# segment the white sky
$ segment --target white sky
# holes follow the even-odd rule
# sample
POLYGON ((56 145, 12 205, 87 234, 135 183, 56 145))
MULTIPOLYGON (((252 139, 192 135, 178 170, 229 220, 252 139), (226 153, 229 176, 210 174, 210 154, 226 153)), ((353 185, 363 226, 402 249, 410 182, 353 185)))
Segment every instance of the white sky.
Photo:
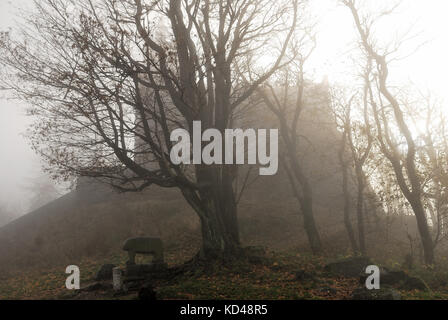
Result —
MULTIPOLYGON (((414 47, 426 40, 431 40, 412 56, 403 61, 394 64, 391 73, 392 79, 398 82, 406 82, 411 81, 419 85, 424 89, 429 89, 448 102, 448 94, 446 78, 448 74, 448 21, 447 17, 448 7, 448 0, 403 0, 403 4, 398 14, 394 16, 393 20, 384 21, 382 32, 383 39, 394 35, 398 29, 404 30, 415 23, 414 32, 422 32, 419 38, 408 43, 410 47, 414 47)), ((351 68, 350 58, 348 60, 349 42, 356 36, 349 10, 337 5, 337 0, 309 0, 313 11, 320 19, 318 39, 318 46, 310 63, 310 67, 317 80, 321 80, 326 74, 331 82, 340 82, 350 78, 347 70, 351 68)), ((0 98, 0 202, 4 199, 9 199, 19 206, 27 201, 26 195, 22 195, 20 187, 36 166, 37 160, 20 134, 26 130, 26 126, 29 121, 23 115, 22 109, 14 102, 0 98)), ((28 5, 32 0, 10 1, 6 0, 0 0, 0 30, 4 30, 13 24, 12 6, 28 5)), ((391 0, 365 0, 373 5, 386 4, 391 0)))
MULTIPOLYGON (((18 211, 17 214, 25 213, 29 197, 23 193, 22 186, 26 184, 30 175, 36 175, 36 170, 38 173, 38 158, 29 147, 26 140, 21 136, 30 120, 24 116, 23 106, 14 101, 9 101, 3 98, 4 94, 0 90, 0 203, 6 203, 18 211)), ((12 3, 17 3, 21 1, 12 1, 0 0, 0 30, 6 30, 13 22, 11 11, 12 3)))
MULTIPOLYGON (((412 26, 412 34, 418 34, 418 38, 408 41, 403 51, 410 52, 421 44, 426 43, 411 56, 401 61, 392 63, 391 78, 397 82, 406 82, 411 81, 423 87, 429 88, 443 98, 448 98, 447 84, 445 80, 448 74, 448 21, 447 17, 448 7, 448 0, 403 0, 398 12, 391 18, 380 22, 382 28, 380 34, 386 43, 397 33, 402 33, 412 26)), ((351 64, 347 54, 351 48, 348 44, 356 35, 349 9, 337 5, 337 0, 310 0, 314 12, 320 12, 320 32, 318 38, 318 46, 312 61, 312 67, 318 76, 328 75, 330 81, 339 81, 348 77, 347 68, 350 68, 351 64)), ((364 2, 376 5, 386 5, 392 1, 388 0, 368 0, 364 2)))

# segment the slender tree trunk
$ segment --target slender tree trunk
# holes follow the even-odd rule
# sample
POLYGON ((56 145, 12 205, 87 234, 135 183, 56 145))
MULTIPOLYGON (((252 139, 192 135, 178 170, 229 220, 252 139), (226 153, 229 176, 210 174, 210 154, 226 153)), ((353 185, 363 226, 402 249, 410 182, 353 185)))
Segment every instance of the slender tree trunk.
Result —
POLYGON ((351 195, 348 189, 348 170, 347 163, 344 158, 345 149, 347 137, 347 133, 344 131, 343 137, 341 141, 341 147, 338 153, 338 156, 341 167, 342 179, 342 187, 344 199, 344 223, 351 246, 354 254, 357 254, 359 250, 350 218, 351 212, 351 203, 350 199, 351 195))
POLYGON ((411 197, 410 203, 416 218, 419 232, 421 239, 422 244, 424 253, 425 263, 428 265, 433 265, 435 261, 434 256, 434 246, 427 222, 426 214, 421 201, 420 197, 415 197, 415 199, 411 197))
POLYGON ((344 197, 344 223, 353 252, 353 253, 357 254, 359 251, 357 243, 351 221, 350 217, 351 205, 350 196, 351 196, 348 189, 348 181, 347 166, 344 164, 342 168, 343 191, 344 197))
MULTIPOLYGON (((274 89, 270 91, 274 98, 275 102, 272 102, 263 90, 258 90, 267 106, 275 115, 279 122, 281 137, 285 145, 285 159, 283 161, 294 195, 298 199, 304 221, 304 226, 313 254, 319 254, 322 250, 322 245, 319 233, 315 221, 313 209, 313 192, 312 187, 307 176, 304 172, 298 155, 299 135, 297 130, 301 113, 304 105, 303 100, 304 83, 303 74, 303 60, 298 72, 297 97, 294 103, 295 104, 294 115, 290 125, 287 120, 291 115, 285 112, 289 108, 289 102, 285 98, 282 103, 276 96, 274 89)), ((285 88, 290 86, 287 75, 285 82, 285 88)), ((289 94, 286 90, 285 97, 289 94)))
POLYGON ((358 164, 356 167, 357 183, 358 187, 357 194, 357 218, 358 230, 359 248, 362 255, 366 255, 365 233, 364 212, 364 179, 362 169, 358 164))
POLYGON ((310 183, 307 177, 304 173, 301 166, 298 161, 296 154, 289 152, 289 156, 292 167, 292 171, 294 176, 300 184, 302 191, 302 195, 299 195, 297 190, 296 192, 298 195, 297 197, 299 201, 301 209, 304 219, 304 227, 307 234, 309 240, 310 246, 314 254, 319 254, 322 250, 322 245, 319 233, 316 224, 314 217, 313 206, 313 191, 310 183))
POLYGON ((285 169, 295 198, 298 200, 303 218, 304 224, 304 228, 308 238, 311 250, 312 250, 313 254, 319 254, 322 250, 322 246, 318 230, 315 222, 313 210, 313 199, 312 190, 307 179, 302 175, 303 180, 300 180, 301 191, 299 191, 296 180, 297 174, 294 174, 290 171, 294 171, 298 170, 301 173, 301 169, 299 165, 292 170, 288 167, 285 160, 283 160, 283 164, 285 169))
POLYGON ((301 207, 303 215, 304 222, 304 226, 313 254, 319 254, 322 250, 322 246, 318 230, 317 230, 313 212, 313 204, 312 197, 304 196, 304 197, 301 203, 301 207))

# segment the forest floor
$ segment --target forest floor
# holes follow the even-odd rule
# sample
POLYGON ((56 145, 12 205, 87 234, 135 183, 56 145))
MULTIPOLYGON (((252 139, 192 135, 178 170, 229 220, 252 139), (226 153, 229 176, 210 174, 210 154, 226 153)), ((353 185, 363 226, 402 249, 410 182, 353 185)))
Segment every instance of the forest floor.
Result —
MULTIPOLYGON (((253 299, 280 300, 339 300, 350 299, 353 291, 360 286, 359 279, 336 276, 325 271, 324 266, 328 261, 322 257, 314 257, 310 255, 302 255, 292 252, 269 252, 263 262, 258 264, 240 263, 227 267, 220 267, 206 274, 193 271, 170 280, 157 282, 155 288, 158 299, 200 299, 249 300, 253 299)), ((0 279, 0 300, 11 299, 134 299, 138 296, 136 291, 117 296, 110 290, 88 292, 84 291, 68 291, 65 287, 66 276, 64 267, 47 270, 36 270, 18 274, 11 274, 0 279)), ((401 294, 403 299, 448 299, 448 268, 439 267, 438 269, 417 269, 408 272, 412 275, 420 277, 427 283, 432 291, 406 291, 398 290, 401 294)), ((96 273, 103 264, 110 263, 124 267, 126 256, 121 253, 100 259, 85 259, 78 264, 81 274, 81 287, 85 287, 95 282, 94 278, 96 273)), ((170 259, 169 266, 173 266, 180 263, 174 259, 170 259)))

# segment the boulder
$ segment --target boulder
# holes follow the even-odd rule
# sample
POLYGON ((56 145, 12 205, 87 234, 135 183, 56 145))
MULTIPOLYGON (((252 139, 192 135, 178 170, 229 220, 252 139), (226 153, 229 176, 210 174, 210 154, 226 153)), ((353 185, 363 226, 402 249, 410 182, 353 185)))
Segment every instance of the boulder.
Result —
MULTIPOLYGON (((380 268, 380 286, 385 285, 394 286, 399 288, 403 290, 415 290, 428 291, 430 290, 426 283, 420 278, 414 277, 409 276, 406 272, 402 271, 391 271, 386 268, 380 268)), ((360 284, 364 285, 368 275, 360 275, 360 284)))
POLYGON ((403 271, 390 271, 386 269, 385 270, 380 272, 380 283, 382 284, 391 285, 399 283, 406 280, 409 276, 403 271))
POLYGON ((400 289, 407 290, 415 290, 426 291, 430 291, 429 287, 427 285, 422 279, 415 277, 410 277, 408 276, 406 280, 405 280, 400 288, 400 289))
POLYGON ((97 273, 95 279, 97 281, 112 280, 113 274, 113 268, 115 268, 115 265, 111 264, 106 264, 102 266, 101 266, 100 270, 97 273))
MULTIPOLYGON (((403 271, 391 271, 386 268, 381 267, 380 270, 380 284, 383 285, 394 285, 399 284, 404 281, 408 278, 408 275, 403 271)), ((365 284, 366 280, 369 275, 367 274, 362 274, 360 277, 360 284, 363 285, 365 284)))
POLYGON ((329 272, 336 275, 340 275, 349 278, 356 278, 365 273, 365 271, 368 266, 373 264, 369 258, 365 257, 354 257, 327 264, 325 267, 325 271, 329 272))

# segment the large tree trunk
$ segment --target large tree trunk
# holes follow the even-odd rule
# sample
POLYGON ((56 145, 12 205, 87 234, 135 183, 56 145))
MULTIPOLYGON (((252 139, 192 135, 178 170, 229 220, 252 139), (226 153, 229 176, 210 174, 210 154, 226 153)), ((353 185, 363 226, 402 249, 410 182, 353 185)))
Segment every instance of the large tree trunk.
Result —
POLYGON ((200 254, 201 258, 209 260, 218 259, 230 259, 238 255, 240 247, 239 237, 233 223, 227 222, 236 216, 236 210, 230 210, 226 212, 220 211, 216 211, 215 204, 210 201, 208 208, 200 218, 201 224, 202 242, 202 246, 200 254))
POLYGON ((225 260, 232 259, 239 256, 241 252, 237 214, 237 207, 234 194, 233 185, 233 174, 235 168, 228 166, 196 166, 198 182, 202 187, 198 192, 188 189, 183 189, 182 191, 186 199, 195 210, 199 217, 201 225, 202 241, 202 247, 199 254, 200 258, 208 260, 225 260))

